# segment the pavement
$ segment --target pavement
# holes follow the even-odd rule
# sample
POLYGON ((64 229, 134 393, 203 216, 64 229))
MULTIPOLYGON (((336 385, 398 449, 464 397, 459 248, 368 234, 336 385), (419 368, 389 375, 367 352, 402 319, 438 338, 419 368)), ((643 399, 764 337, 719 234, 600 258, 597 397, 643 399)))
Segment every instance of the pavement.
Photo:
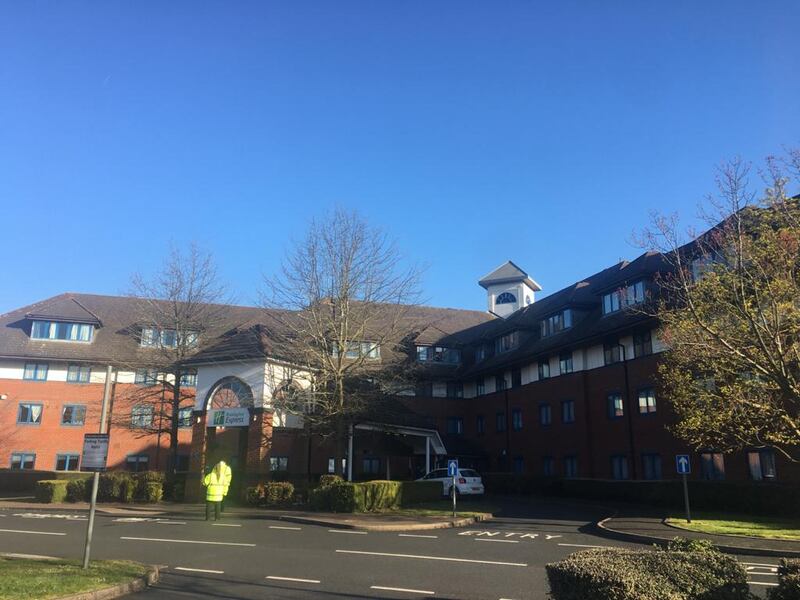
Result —
MULTIPOLYGON (((136 600, 221 597, 229 600, 309 598, 353 599, 438 598, 469 600, 545 600, 549 593, 544 566, 583 548, 611 546, 642 548, 641 544, 599 537, 595 523, 609 514, 603 507, 540 499, 503 499, 501 514, 491 521, 458 528, 424 531, 371 531, 334 527, 323 524, 290 523, 262 511, 231 511, 218 523, 204 521, 200 505, 188 505, 182 513, 146 511, 139 515, 98 513, 92 549, 92 558, 131 559, 162 567, 160 583, 136 596, 136 600)), ((77 558, 82 556, 87 516, 84 510, 63 511, 39 504, 35 509, 0 505, 0 551, 77 558)), ((776 582, 777 560, 743 558, 754 590, 761 595, 776 582)))

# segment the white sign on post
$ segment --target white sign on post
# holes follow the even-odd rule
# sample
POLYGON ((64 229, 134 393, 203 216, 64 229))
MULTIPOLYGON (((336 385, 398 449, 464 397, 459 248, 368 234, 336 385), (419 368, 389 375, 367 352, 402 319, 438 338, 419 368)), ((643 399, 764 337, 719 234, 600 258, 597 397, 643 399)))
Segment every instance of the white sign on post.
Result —
POLYGON ((107 462, 109 443, 109 434, 85 434, 80 467, 81 471, 101 472, 107 470, 107 462))

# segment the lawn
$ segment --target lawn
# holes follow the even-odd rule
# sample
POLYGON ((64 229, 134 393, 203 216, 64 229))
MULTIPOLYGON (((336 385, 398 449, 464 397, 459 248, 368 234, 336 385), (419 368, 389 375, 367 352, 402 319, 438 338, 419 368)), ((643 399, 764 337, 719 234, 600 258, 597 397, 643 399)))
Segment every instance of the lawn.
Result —
POLYGON ((668 524, 698 532, 712 534, 737 535, 777 539, 800 541, 800 520, 785 518, 759 517, 748 515, 739 515, 708 513, 701 513, 694 515, 691 523, 686 523, 685 518, 674 516, 667 519, 668 524))
POLYGON ((147 569, 144 565, 125 561, 92 561, 88 570, 84 571, 78 561, 55 561, 24 559, 13 559, 0 557, 0 600, 26 600, 55 598, 76 593, 100 589, 127 582, 137 577, 144 575, 147 569))

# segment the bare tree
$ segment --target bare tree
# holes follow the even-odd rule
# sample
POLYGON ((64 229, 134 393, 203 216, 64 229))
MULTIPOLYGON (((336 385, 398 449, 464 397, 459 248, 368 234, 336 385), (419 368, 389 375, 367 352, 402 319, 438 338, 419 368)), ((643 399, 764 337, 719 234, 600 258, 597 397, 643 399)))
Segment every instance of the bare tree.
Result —
POLYGON ((685 243, 674 217, 657 216, 645 242, 663 251, 668 267, 658 282, 662 295, 654 314, 661 321, 661 335, 669 349, 660 368, 661 383, 679 417, 675 432, 694 447, 729 451, 747 448, 772 448, 791 460, 800 460, 800 245, 800 198, 790 196, 786 189, 800 181, 800 152, 790 150, 785 158, 770 157, 761 173, 767 188, 761 196, 752 191, 750 183, 751 167, 737 158, 720 167, 717 178, 718 193, 707 200, 704 215, 710 230, 685 243))
MULTIPOLYGON (((314 434, 331 435, 336 439, 337 459, 344 457, 347 427, 379 406, 388 411, 393 393, 409 385, 407 370, 402 368, 409 355, 404 345, 413 325, 413 310, 419 301, 419 271, 415 266, 404 268, 398 249, 383 231, 370 226, 357 214, 339 209, 323 219, 312 222, 304 238, 293 245, 276 277, 267 278, 263 297, 268 331, 278 391, 275 398, 276 411, 301 415, 314 434)), ((343 471, 342 460, 336 460, 337 470, 343 471)))

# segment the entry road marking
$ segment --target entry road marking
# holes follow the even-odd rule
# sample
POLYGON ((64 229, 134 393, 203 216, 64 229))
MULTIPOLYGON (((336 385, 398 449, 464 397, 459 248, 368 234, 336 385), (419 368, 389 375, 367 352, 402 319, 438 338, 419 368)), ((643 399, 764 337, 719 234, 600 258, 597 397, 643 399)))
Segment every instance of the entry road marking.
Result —
POLYGON ((328 532, 335 533, 355 534, 362 535, 367 535, 367 531, 344 530, 346 529, 329 529, 328 532))
POLYGON ((397 535, 400 537, 420 538, 437 539, 438 539, 438 536, 434 535, 411 534, 401 534, 403 533, 397 535))
POLYGON ((23 530, 4 529, 0 529, 0 532, 14 533, 29 534, 48 535, 59 536, 66 536, 66 533, 56 532, 33 531, 23 530))
POLYGON ((381 586, 370 586, 371 589, 389 591, 393 591, 398 592, 420 594, 431 595, 435 595, 435 592, 431 591, 391 587, 381 586))
POLYGON ((519 543, 519 541, 517 540, 498 539, 486 538, 474 538, 474 541, 481 542, 485 542, 508 543, 519 543))
POLYGON ((242 543, 224 542, 208 541, 186 540, 182 540, 158 538, 130 537, 123 536, 119 538, 123 540, 146 541, 164 542, 171 543, 183 543, 198 544, 215 545, 234 546, 255 547, 257 544, 249 543, 242 543))
POLYGON ((214 574, 224 574, 224 571, 217 570, 203 569, 193 568, 175 567, 174 569, 178 571, 192 572, 196 572, 214 574))
POLYGON ((270 529, 287 530, 298 531, 302 529, 301 527, 283 526, 269 526, 270 529))
POLYGON ((270 580, 287 581, 303 583, 312 583, 319 584, 321 580, 308 579, 287 577, 275 576, 268 576, 265 578, 270 580))
POLYGON ((458 562, 506 566, 528 567, 528 563, 521 563, 494 561, 471 559, 448 557, 443 557, 420 555, 389 553, 348 550, 344 550, 338 549, 334 551, 340 553, 379 556, 405 558, 428 560, 458 562))

